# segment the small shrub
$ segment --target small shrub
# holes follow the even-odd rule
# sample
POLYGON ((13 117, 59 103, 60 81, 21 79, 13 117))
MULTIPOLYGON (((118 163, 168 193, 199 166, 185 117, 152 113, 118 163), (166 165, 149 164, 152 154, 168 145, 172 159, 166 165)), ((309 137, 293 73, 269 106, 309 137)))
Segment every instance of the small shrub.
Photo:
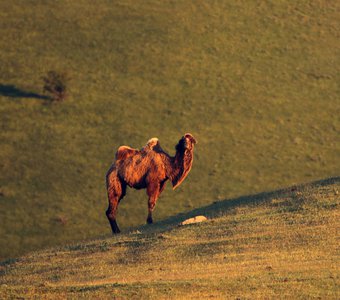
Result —
POLYGON ((67 95, 68 83, 70 79, 67 73, 66 72, 60 73, 59 73, 55 71, 49 71, 46 76, 42 78, 44 82, 43 90, 48 93, 51 94, 53 100, 56 101, 61 101, 65 100, 67 95))

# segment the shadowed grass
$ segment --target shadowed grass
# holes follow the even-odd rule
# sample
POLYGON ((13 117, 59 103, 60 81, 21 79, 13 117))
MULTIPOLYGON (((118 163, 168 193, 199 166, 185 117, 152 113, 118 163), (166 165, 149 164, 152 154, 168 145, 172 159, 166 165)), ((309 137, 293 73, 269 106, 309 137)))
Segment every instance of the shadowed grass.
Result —
POLYGON ((34 98, 46 100, 49 100, 50 98, 46 96, 35 93, 22 90, 12 85, 6 85, 0 84, 0 95, 2 96, 14 98, 34 98))

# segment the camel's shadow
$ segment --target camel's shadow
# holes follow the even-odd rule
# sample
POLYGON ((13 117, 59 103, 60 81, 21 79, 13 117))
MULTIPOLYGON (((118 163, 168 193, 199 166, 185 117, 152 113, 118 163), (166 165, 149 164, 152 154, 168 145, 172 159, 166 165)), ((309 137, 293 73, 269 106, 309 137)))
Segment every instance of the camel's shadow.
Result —
POLYGON ((228 199, 216 202, 204 207, 199 208, 188 212, 179 214, 158 222, 152 225, 144 225, 132 230, 138 230, 144 233, 159 233, 170 230, 178 225, 185 220, 199 215, 203 215, 209 218, 217 217, 227 213, 232 213, 238 207, 253 205, 255 206, 264 203, 271 201, 275 197, 283 197, 299 190, 301 190, 309 186, 322 186, 335 183, 340 182, 340 177, 327 178, 329 179, 320 180, 283 189, 251 195, 244 196, 232 199, 228 199))
POLYGON ((13 85, 9 84, 0 84, 0 96, 2 96, 14 98, 34 98, 44 100, 50 100, 50 97, 43 95, 38 94, 36 93, 23 90, 13 85))

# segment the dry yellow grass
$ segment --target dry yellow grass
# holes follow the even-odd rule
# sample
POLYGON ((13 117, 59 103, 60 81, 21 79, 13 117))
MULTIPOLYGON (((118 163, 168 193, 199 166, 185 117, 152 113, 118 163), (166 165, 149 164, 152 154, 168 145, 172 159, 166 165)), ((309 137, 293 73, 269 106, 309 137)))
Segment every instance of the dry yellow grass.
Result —
POLYGON ((338 250, 339 210, 339 177, 319 183, 296 187, 280 191, 221 202, 194 212, 207 215, 210 219, 203 223, 181 226, 177 226, 181 220, 192 215, 181 215, 164 222, 148 227, 144 226, 128 234, 33 253, 15 260, 2 262, 0 298, 13 298, 20 297, 29 298, 42 297, 48 299, 78 298, 157 299, 169 299, 238 298, 242 299, 271 298, 298 298, 335 299, 339 298, 339 255, 338 250))

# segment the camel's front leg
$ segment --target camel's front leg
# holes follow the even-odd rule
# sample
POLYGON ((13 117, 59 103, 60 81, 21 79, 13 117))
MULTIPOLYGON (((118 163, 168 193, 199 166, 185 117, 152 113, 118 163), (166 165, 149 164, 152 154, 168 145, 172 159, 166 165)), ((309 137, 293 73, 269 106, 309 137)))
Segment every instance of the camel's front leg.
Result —
POLYGON ((163 181, 159 183, 149 184, 147 188, 147 193, 149 197, 148 206, 148 213, 147 222, 148 224, 152 224, 153 222, 152 213, 153 211, 157 201, 160 195, 164 189, 165 187, 166 180, 163 181))
POLYGON ((148 213, 147 222, 148 224, 152 224, 153 222, 152 214, 160 193, 160 185, 159 183, 155 184, 149 184, 147 187, 147 194, 149 198, 148 203, 148 213))

